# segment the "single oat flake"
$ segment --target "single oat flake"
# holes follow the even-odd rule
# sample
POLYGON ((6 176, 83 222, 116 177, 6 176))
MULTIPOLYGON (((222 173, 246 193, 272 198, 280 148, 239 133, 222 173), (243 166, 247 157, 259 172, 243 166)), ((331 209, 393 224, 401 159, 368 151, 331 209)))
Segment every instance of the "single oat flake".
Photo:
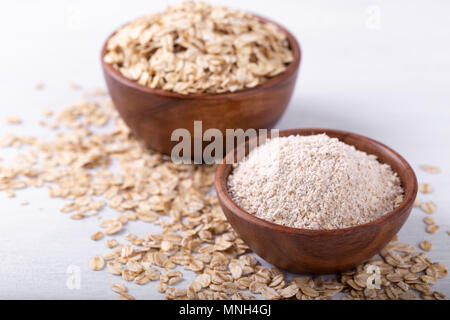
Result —
POLYGON ((430 224, 432 225, 427 226, 426 231, 427 232, 431 234, 437 234, 435 233, 439 232, 440 228, 439 226, 435 224, 430 224))
POLYGON ((117 293, 126 293, 128 291, 126 287, 122 284, 114 284, 112 287, 112 291, 113 291, 117 293))
POLYGON ((420 168, 425 171, 432 174, 435 174, 440 172, 440 170, 437 166, 427 165, 421 165, 420 168))
POLYGON ((97 232, 91 235, 91 239, 95 241, 101 240, 104 236, 105 235, 101 232, 97 232))
POLYGON ((426 241, 422 241, 419 245, 422 250, 427 251, 431 251, 433 247, 433 245, 430 241, 424 240, 426 241))
POLYGON ((10 197, 24 188, 39 187, 46 188, 49 196, 65 202, 60 211, 75 219, 99 219, 103 233, 109 233, 104 254, 91 259, 88 266, 95 271, 105 269, 105 276, 110 276, 112 288, 119 299, 135 299, 122 284, 117 284, 120 279, 132 283, 130 289, 149 284, 166 299, 228 299, 251 300, 258 298, 314 300, 331 299, 446 299, 445 295, 433 289, 433 285, 449 273, 443 264, 433 261, 423 252, 415 251, 413 246, 392 241, 373 258, 351 270, 324 278, 305 275, 289 279, 283 271, 263 265, 237 235, 222 212, 217 197, 211 193, 214 180, 215 166, 176 165, 167 157, 146 148, 144 144, 134 138, 125 124, 120 118, 110 100, 92 96, 92 100, 77 102, 55 114, 52 119, 61 127, 61 131, 48 140, 27 136, 6 135, 0 138, 0 146, 18 149, 18 161, 0 163, 0 190, 10 197), (159 231, 145 234, 132 234, 129 230, 137 220, 160 227, 159 231), (374 269, 379 271, 379 289, 372 289, 368 283, 374 269), (187 273, 195 272, 195 281, 185 281, 187 273), (105 207, 114 212, 114 216, 105 217, 103 211, 105 207))
POLYGON ((424 183, 419 185, 419 190, 421 193, 426 194, 431 193, 433 189, 431 185, 432 184, 426 183, 424 183))
POLYGON ((436 204, 434 202, 430 201, 429 201, 421 204, 420 207, 424 212, 428 214, 432 214, 435 213, 436 209, 436 204))

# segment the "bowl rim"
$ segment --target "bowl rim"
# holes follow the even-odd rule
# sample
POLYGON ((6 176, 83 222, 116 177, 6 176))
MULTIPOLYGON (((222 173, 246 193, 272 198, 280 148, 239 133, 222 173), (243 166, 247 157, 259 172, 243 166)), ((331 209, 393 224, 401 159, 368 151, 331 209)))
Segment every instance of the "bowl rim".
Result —
MULTIPOLYGON (((124 76, 110 64, 104 61, 104 57, 107 51, 107 44, 110 39, 120 28, 117 29, 106 38, 101 50, 101 64, 104 71, 106 73, 124 86, 126 86, 145 94, 150 94, 167 98, 186 99, 184 100, 195 99, 207 99, 228 98, 245 96, 261 90, 273 87, 290 77, 297 72, 300 64, 302 53, 300 46, 294 35, 284 27, 277 23, 265 17, 246 11, 265 23, 271 23, 277 26, 280 30, 286 34, 293 53, 293 61, 287 66, 286 70, 279 74, 252 88, 247 88, 235 91, 236 92, 213 93, 201 93, 181 94, 176 92, 159 89, 154 89, 140 84, 135 81, 129 79, 124 76)), ((123 27, 130 23, 130 21, 121 26, 123 27)))
POLYGON ((406 169, 406 181, 400 181, 406 184, 409 182, 413 185, 409 188, 403 187, 406 191, 402 202, 393 210, 376 219, 363 224, 344 228, 327 230, 298 228, 290 227, 274 223, 255 216, 249 213, 242 208, 233 200, 228 192, 227 183, 228 177, 232 170, 225 174, 226 170, 233 165, 225 162, 227 158, 234 155, 237 146, 225 156, 223 162, 219 164, 217 169, 214 183, 217 195, 221 204, 227 208, 232 214, 252 224, 256 224, 260 227, 270 229, 275 232, 316 237, 340 235, 362 231, 367 228, 383 225, 390 222, 397 215, 412 207, 416 197, 418 189, 418 183, 414 171, 407 161, 398 153, 384 144, 368 137, 347 131, 323 128, 298 128, 298 129, 279 130, 280 136, 303 135, 311 135, 323 133, 328 134, 328 133, 343 136, 350 136, 357 139, 366 141, 371 144, 384 149, 390 153, 388 157, 402 164, 406 169))

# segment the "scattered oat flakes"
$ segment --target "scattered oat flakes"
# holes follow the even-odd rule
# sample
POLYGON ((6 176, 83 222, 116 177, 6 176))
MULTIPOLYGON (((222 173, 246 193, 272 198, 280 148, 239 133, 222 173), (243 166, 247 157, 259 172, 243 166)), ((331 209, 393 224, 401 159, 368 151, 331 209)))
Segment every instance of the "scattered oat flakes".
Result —
POLYGON ((414 202, 414 207, 419 207, 421 203, 420 199, 417 197, 416 198, 414 202))
POLYGON ((428 225, 434 225, 435 223, 434 219, 430 217, 426 217, 422 220, 428 225))
POLYGON ((44 87, 44 83, 40 82, 36 84, 35 87, 36 90, 42 90, 44 87))

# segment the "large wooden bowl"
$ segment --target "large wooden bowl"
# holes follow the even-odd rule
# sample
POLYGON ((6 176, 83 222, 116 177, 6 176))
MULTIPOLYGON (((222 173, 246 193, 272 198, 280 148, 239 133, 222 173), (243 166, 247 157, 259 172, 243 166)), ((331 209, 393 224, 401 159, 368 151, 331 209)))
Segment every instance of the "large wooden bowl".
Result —
MULTIPOLYGON (((124 77, 108 63, 104 62, 103 58, 106 53, 106 45, 109 39, 114 33, 106 40, 101 53, 101 61, 104 75, 109 93, 120 115, 136 137, 141 138, 151 149, 170 155, 172 149, 178 142, 171 141, 171 135, 174 130, 180 128, 189 129, 192 138, 193 136, 194 121, 201 120, 203 132, 210 128, 216 128, 225 133, 225 129, 236 129, 240 128, 246 130, 250 128, 259 129, 271 128, 283 114, 291 98, 295 84, 299 67, 301 55, 299 45, 294 36, 284 28, 267 19, 259 17, 262 21, 274 23, 286 33, 294 58, 285 71, 254 88, 245 89, 232 93, 211 94, 203 93, 184 95, 172 92, 146 87, 124 77)), ((193 138, 191 143, 193 147, 193 138)))
MULTIPOLYGON (((369 154, 375 154, 380 162, 389 164, 398 175, 405 192, 403 201, 396 209, 371 222, 353 227, 330 230, 313 230, 293 228, 280 225, 261 219, 245 211, 234 202, 227 191, 227 180, 232 168, 232 164, 220 164, 217 170, 215 182, 216 191, 222 208, 228 220, 234 229, 253 251, 269 262, 280 268, 297 273, 332 273, 350 269, 367 260, 379 252, 398 232, 410 214, 418 189, 415 173, 408 163, 397 153, 381 143, 366 137, 343 131, 324 129, 293 129, 280 132, 280 136, 298 135, 310 135, 324 133, 369 154)), ((229 153, 226 157, 235 157, 234 153, 229 153)))

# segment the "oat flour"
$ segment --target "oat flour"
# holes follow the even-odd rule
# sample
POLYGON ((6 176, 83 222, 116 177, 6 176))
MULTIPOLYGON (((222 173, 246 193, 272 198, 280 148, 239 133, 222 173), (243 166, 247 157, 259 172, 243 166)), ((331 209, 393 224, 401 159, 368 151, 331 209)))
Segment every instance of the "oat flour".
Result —
POLYGON ((398 177, 389 165, 378 162, 375 156, 366 154, 334 138, 322 134, 310 136, 293 136, 276 138, 252 151, 249 156, 237 165, 228 180, 229 191, 233 199, 247 211, 263 219, 286 226, 311 229, 329 229, 344 228, 369 222, 394 209, 402 200, 403 191, 398 177))

